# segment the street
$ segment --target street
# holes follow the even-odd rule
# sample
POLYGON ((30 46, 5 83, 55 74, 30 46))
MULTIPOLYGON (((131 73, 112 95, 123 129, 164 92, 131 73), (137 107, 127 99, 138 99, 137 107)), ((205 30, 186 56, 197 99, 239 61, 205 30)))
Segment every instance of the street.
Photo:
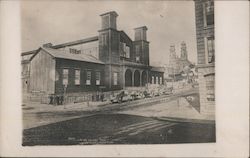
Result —
POLYGON ((215 142, 215 124, 180 123, 169 121, 161 121, 156 119, 139 116, 120 114, 97 114, 99 115, 88 116, 61 122, 24 130, 23 135, 23 146, 42 145, 75 145, 79 144, 83 145, 100 144, 155 144, 178 143, 192 143, 215 142))
MULTIPOLYGON (((23 136, 23 146, 42 145, 75 145, 80 144, 84 145, 97 144, 158 144, 181 143, 192 143, 215 142, 215 124, 199 121, 190 121, 186 122, 185 120, 198 119, 202 119, 199 114, 191 104, 183 97, 188 96, 196 96, 196 90, 191 90, 189 91, 180 93, 169 96, 162 96, 118 104, 112 104, 103 106, 89 107, 82 107, 82 105, 78 108, 74 109, 73 106, 66 109, 64 109, 59 106, 45 110, 45 109, 35 111, 35 110, 28 107, 23 108, 24 120, 24 127, 23 136), (185 121, 175 121, 179 119, 168 120, 173 117, 178 117, 185 121)), ((197 102, 197 96, 194 102, 197 102)))

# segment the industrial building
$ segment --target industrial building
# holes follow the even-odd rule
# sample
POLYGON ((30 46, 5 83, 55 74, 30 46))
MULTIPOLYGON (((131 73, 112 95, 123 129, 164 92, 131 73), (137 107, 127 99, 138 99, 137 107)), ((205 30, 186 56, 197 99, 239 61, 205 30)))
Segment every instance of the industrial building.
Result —
POLYGON ((145 87, 148 83, 153 84, 164 84, 164 70, 156 67, 150 66, 149 51, 149 43, 147 39, 147 32, 148 28, 145 26, 135 28, 134 39, 133 41, 123 30, 117 30, 117 26, 116 19, 118 15, 114 10, 100 15, 101 17, 101 26, 98 32, 97 36, 74 41, 56 45, 49 43, 43 45, 38 49, 31 51, 22 53, 22 72, 23 92, 28 93, 39 92, 45 94, 60 94, 64 93, 69 94, 74 94, 84 92, 121 90, 127 87, 145 87))

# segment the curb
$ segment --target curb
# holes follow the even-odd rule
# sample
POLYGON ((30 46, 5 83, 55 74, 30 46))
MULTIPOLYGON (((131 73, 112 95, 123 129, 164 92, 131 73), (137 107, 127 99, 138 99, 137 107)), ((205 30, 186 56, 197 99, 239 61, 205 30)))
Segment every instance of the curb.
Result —
POLYGON ((155 119, 163 121, 179 122, 184 123, 190 123, 205 124, 215 124, 215 120, 199 119, 195 119, 183 118, 167 117, 155 117, 155 119))

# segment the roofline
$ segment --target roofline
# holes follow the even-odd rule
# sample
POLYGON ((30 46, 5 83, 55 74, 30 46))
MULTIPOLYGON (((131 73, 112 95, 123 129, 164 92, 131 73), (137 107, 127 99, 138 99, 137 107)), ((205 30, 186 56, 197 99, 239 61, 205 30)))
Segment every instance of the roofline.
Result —
POLYGON ((129 40, 133 42, 133 41, 129 36, 128 34, 127 34, 122 30, 118 32, 125 34, 129 39, 129 40))
POLYGON ((103 16, 108 14, 112 14, 116 16, 117 18, 118 14, 114 11, 110 11, 105 13, 104 13, 99 16, 103 16))
POLYGON ((74 45, 86 43, 96 41, 98 40, 98 36, 93 36, 95 37, 91 37, 83 39, 70 42, 65 43, 52 46, 52 48, 56 49, 61 48, 68 46, 73 46, 74 45))
POLYGON ((97 62, 83 61, 77 60, 64 58, 58 57, 57 57, 52 54, 47 50, 45 50, 47 49, 43 47, 39 47, 39 48, 36 52, 29 60, 30 61, 38 54, 41 49, 45 51, 47 53, 54 58, 59 59, 70 60, 84 62, 91 63, 100 64, 104 65, 106 63, 104 63, 100 61, 101 62, 97 62))
POLYGON ((33 54, 35 54, 38 49, 34 50, 25 52, 22 52, 21 55, 22 56, 33 54))
POLYGON ((145 26, 142 26, 134 28, 134 30, 143 29, 143 30, 147 30, 149 29, 145 26))

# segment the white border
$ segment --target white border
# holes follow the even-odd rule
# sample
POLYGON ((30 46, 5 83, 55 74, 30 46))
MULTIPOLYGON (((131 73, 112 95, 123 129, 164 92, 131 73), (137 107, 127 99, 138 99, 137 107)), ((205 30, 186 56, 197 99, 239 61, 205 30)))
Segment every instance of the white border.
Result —
POLYGON ((0 1, 0 11, 0 31, 1 39, 0 43, 1 85, 1 111, 1 126, 0 130, 1 145, 0 143, 1 156, 71 156, 99 156, 104 157, 109 156, 121 157, 119 156, 162 157, 170 156, 173 157, 200 157, 204 156, 209 157, 228 157, 249 157, 249 1, 215 1, 215 25, 216 59, 216 119, 217 139, 217 143, 191 144, 153 145, 114 145, 78 146, 22 147, 21 144, 22 118, 20 101, 21 103, 20 58, 20 33, 21 29, 20 26, 19 1, 0 1))

